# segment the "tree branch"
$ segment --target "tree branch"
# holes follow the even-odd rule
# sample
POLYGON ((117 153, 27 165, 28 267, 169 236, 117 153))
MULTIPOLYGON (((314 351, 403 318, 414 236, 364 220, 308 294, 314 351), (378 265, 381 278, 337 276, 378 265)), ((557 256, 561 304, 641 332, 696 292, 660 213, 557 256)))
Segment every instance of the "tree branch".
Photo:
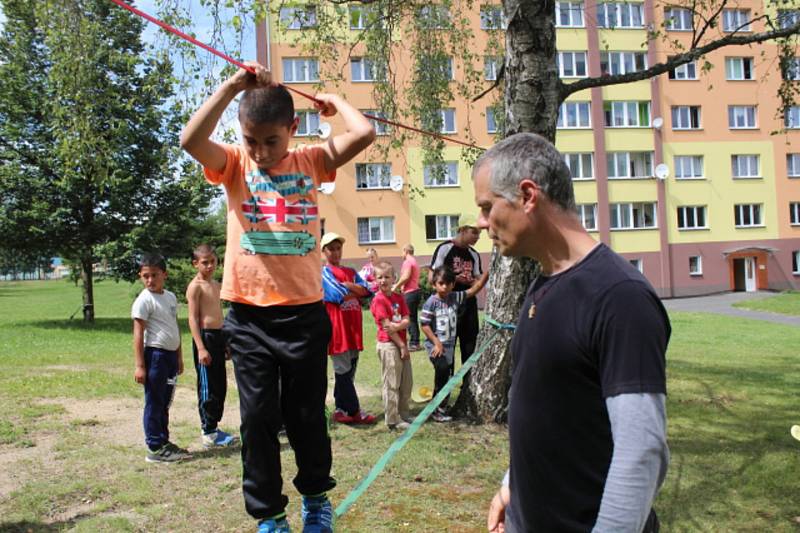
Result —
POLYGON ((738 46, 763 42, 791 36, 800 33, 800 22, 793 26, 782 29, 749 35, 742 35, 732 34, 704 45, 675 56, 665 62, 657 64, 645 70, 624 74, 582 79, 573 83, 563 84, 561 91, 561 97, 562 101, 572 94, 585 89, 621 84, 649 79, 669 71, 681 65, 689 63, 717 49, 728 46, 738 46))
POLYGON ((500 83, 504 78, 505 64, 501 64, 500 70, 497 74, 493 84, 488 88, 473 98, 472 98, 471 102, 475 102, 479 100, 486 95, 498 87, 500 83))

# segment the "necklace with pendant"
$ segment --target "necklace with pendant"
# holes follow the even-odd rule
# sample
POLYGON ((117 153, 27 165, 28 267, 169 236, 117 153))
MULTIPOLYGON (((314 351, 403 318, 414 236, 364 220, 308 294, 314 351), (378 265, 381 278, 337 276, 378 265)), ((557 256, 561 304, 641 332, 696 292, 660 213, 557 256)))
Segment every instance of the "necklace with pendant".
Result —
MULTIPOLYGON (((534 290, 531 298, 532 302, 528 310, 528 318, 532 319, 536 316, 537 304, 537 295, 536 290, 534 290)), ((550 284, 546 286, 541 290, 539 295, 538 302, 540 302, 553 287, 561 280, 563 276, 558 276, 558 278, 550 284)), ((534 288, 539 279, 539 276, 537 276, 533 283, 534 288)))

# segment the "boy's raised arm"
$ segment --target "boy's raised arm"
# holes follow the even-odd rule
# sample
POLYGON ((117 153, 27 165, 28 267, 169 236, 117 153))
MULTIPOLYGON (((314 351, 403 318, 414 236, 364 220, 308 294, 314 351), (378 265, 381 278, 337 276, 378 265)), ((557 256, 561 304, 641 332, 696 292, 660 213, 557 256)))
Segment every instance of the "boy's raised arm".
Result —
POLYGON ((180 143, 182 148, 206 168, 217 171, 224 169, 226 162, 226 154, 221 145, 210 139, 212 134, 225 110, 230 103, 241 91, 262 86, 268 86, 271 82, 270 73, 260 64, 252 62, 245 63, 255 68, 258 74, 254 75, 244 69, 240 69, 221 85, 202 105, 194 114, 181 132, 180 143))
POLYGON ((322 116, 332 116, 339 112, 344 120, 346 131, 330 138, 323 146, 326 170, 331 171, 345 164, 372 143, 375 138, 374 128, 367 118, 360 112, 338 95, 321 93, 314 96, 322 103, 315 103, 322 116))

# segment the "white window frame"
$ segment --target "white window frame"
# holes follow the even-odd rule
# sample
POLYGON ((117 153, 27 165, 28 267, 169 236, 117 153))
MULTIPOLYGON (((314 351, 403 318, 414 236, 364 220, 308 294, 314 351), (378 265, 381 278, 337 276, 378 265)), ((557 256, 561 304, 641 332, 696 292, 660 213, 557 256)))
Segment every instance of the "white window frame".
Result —
POLYGON ((565 51, 557 53, 557 64, 560 78, 586 78, 588 74, 587 51, 565 51), (578 67, 582 63, 582 69, 578 67))
POLYGON ((749 9, 723 9, 723 31, 728 32, 750 32, 750 20, 751 18, 749 9))
POLYGON ((672 81, 689 81, 698 80, 696 62, 692 61, 692 62, 682 64, 669 71, 668 79, 672 81))
POLYGON ((703 274, 702 256, 697 255, 695 256, 689 256, 689 276, 702 276, 703 274), (694 265, 692 264, 694 259, 694 265))
POLYGON ((279 15, 279 20, 283 30, 300 30, 317 27, 316 6, 299 6, 289 7, 285 6, 280 8, 279 15))
POLYGON ((358 217, 356 231, 359 244, 369 244, 392 243, 396 242, 395 233, 394 216, 386 216, 384 217, 358 217), (367 233, 367 239, 362 239, 362 229, 366 229, 367 233), (373 230, 377 229, 379 236, 373 239, 373 230))
POLYGON ((795 275, 800 275, 800 251, 792 251, 792 273, 795 275))
POLYGON ((597 28, 636 29, 644 28, 644 4, 640 2, 599 2, 597 5, 597 28))
POLYGON ((591 109, 589 101, 570 101, 562 103, 559 109, 559 114, 557 124, 557 129, 584 129, 591 128, 591 109), (576 121, 574 125, 569 125, 570 109, 574 113, 574 117, 576 121), (582 116, 587 119, 584 124, 581 120, 582 116))
POLYGON ((777 18, 778 24, 781 29, 785 29, 795 25, 800 21, 800 9, 777 9, 777 18))
POLYGON ((693 18, 692 13, 689 9, 677 7, 669 7, 664 9, 664 17, 666 24, 666 29, 670 31, 693 31, 693 18))
POLYGON ((782 76, 784 80, 791 81, 800 81, 800 57, 793 57, 783 66, 782 71, 782 76))
POLYGON ((800 129, 800 106, 791 106, 786 112, 784 124, 787 129, 800 129))
POLYGON ((629 259, 629 263, 641 273, 643 274, 643 259, 639 258, 632 258, 634 259, 629 259))
POLYGON ((504 60, 504 58, 497 56, 484 56, 484 79, 488 81, 497 81, 497 75, 500 69, 500 66, 504 60))
POLYGON ((604 101, 604 108, 605 128, 647 128, 651 126, 650 101, 604 101), (640 123, 640 119, 643 107, 647 110, 647 123, 640 123))
POLYGON ((601 73, 614 75, 621 74, 628 74, 648 69, 648 64, 646 52, 630 51, 610 51, 600 53, 600 59, 601 73))
POLYGON ((386 77, 384 76, 380 76, 379 69, 374 60, 363 57, 355 57, 350 59, 351 69, 351 81, 354 83, 363 83, 381 81, 386 77))
POLYGON ((459 180, 458 161, 445 161, 441 163, 429 165, 424 165, 423 170, 423 183, 425 188, 451 188, 460 186, 459 180), (440 176, 434 176, 434 169, 437 167, 442 167, 445 172, 440 176), (439 183, 434 183, 433 179, 444 179, 439 183))
POLYGON ((448 7, 440 4, 428 4, 419 8, 418 14, 420 27, 430 30, 437 29, 445 29, 451 26, 452 17, 448 7))
MULTIPOLYGON (((378 121, 371 118, 368 118, 373 127, 375 131, 376 135, 380 136, 389 135, 391 131, 391 126, 383 122, 378 121)), ((361 110, 362 114, 369 115, 380 118, 385 119, 387 118, 385 113, 381 111, 377 110, 369 109, 364 109, 366 110, 361 110)))
POLYGON ((757 118, 757 106, 751 105, 730 105, 728 108, 728 115, 729 129, 758 129, 757 118))
POLYGON ((787 161, 787 176, 790 178, 795 178, 800 177, 800 153, 790 153, 786 155, 787 161))
POLYGON ((608 179, 648 179, 654 177, 654 152, 644 151, 642 152, 607 152, 607 163, 608 179), (619 172, 624 168, 625 174, 619 172))
POLYGON ((447 108, 441 109, 439 111, 441 118, 441 126, 440 133, 445 134, 453 134, 457 132, 455 108, 447 108))
POLYGON ((367 28, 368 17, 370 14, 370 6, 361 4, 351 4, 348 6, 349 24, 350 30, 363 30, 367 28))
POLYGON ((612 203, 609 205, 610 215, 610 230, 614 231, 621 230, 652 229, 657 229, 657 202, 629 202, 627 203, 612 203), (652 222, 652 225, 647 225, 648 214, 652 222))
POLYGON ((355 163, 356 187, 356 191, 371 190, 381 190, 390 188, 390 181, 392 173, 392 168, 391 163, 382 163, 365 162, 365 163, 355 163))
POLYGON ((762 204, 736 204, 734 207, 734 219, 735 227, 739 228, 764 227, 763 220, 763 208, 762 204), (750 222, 745 224, 745 219, 749 218, 750 222))
POLYGON ((761 173, 760 156, 759 154, 733 154, 731 157, 731 170, 733 179, 757 179, 762 177, 761 173))
POLYGON ((319 63, 316 58, 308 57, 282 57, 283 78, 283 82, 288 83, 311 83, 319 81, 319 63), (288 73, 291 77, 286 77, 288 73))
POLYGON ((753 57, 725 57, 725 68, 726 80, 731 81, 751 81, 755 80, 755 73, 754 71, 755 65, 753 57))
POLYGON ((486 108, 486 115, 487 133, 493 134, 498 132, 496 114, 496 109, 491 106, 486 108))
POLYGON ((707 206, 679 206, 677 209, 677 227, 679 231, 700 230, 704 230, 709 229, 707 215, 707 206))
POLYGON ((562 152, 562 155, 566 164, 570 171, 573 181, 594 180, 593 169, 593 152, 562 152))
POLYGON ((701 106, 683 105, 679 106, 671 106, 672 130, 698 130, 702 129, 702 111, 701 106), (694 123, 696 117, 696 125, 694 123), (688 122, 688 124, 684 124, 684 122, 688 122))
POLYGON ((565 28, 569 27, 576 28, 580 28, 585 27, 584 18, 584 6, 583 2, 556 1, 555 26, 558 28, 565 28))
POLYGON ((704 156, 700 155, 676 155, 673 162, 674 164, 675 176, 676 180, 691 180, 704 179, 704 156))
POLYGON ((597 203, 591 203, 589 204, 577 204, 577 213, 581 223, 587 231, 597 231, 597 203))
POLYGON ((800 226, 800 202, 789 202, 790 220, 790 226, 800 226))
POLYGON ((457 233, 459 219, 459 215, 455 214, 456 215, 425 215, 425 235, 427 241, 442 241, 452 239, 457 233), (433 227, 435 235, 431 236, 428 232, 428 225, 431 218, 433 221, 433 227))
POLYGON ((317 136, 319 133, 320 115, 318 111, 308 110, 300 110, 295 113, 298 119, 298 126, 294 137, 304 137, 317 136))
POLYGON ((506 26, 506 19, 501 5, 485 5, 480 7, 480 29, 485 30, 503 30, 506 26))

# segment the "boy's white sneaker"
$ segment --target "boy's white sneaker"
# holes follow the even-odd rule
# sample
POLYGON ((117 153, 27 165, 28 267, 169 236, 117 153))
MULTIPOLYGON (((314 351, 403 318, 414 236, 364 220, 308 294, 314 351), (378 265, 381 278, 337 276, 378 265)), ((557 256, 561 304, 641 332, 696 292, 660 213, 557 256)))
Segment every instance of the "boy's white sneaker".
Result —
POLYGON ((215 448, 222 448, 231 446, 237 443, 239 439, 238 437, 218 429, 214 432, 202 435, 202 444, 206 449, 215 448))

